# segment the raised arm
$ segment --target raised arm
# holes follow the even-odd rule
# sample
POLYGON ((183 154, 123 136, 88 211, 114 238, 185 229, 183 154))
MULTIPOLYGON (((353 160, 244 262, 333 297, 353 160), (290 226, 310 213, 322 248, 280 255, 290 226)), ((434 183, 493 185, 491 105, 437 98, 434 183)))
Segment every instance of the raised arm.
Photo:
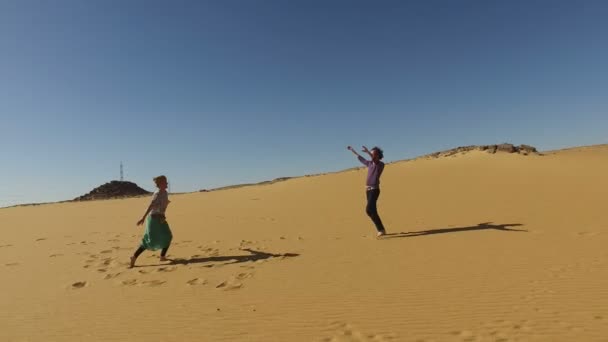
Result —
POLYGON ((360 157, 362 157, 350 146, 348 146, 347 149, 352 152, 355 156, 360 157))
POLYGON ((369 166, 370 161, 368 161, 360 155, 350 146, 348 146, 347 149, 351 151, 356 157, 357 155, 358 160, 363 164, 367 166, 369 166))
POLYGON ((362 151, 366 153, 371 157, 369 158, 373 158, 372 154, 368 149, 366 146, 362 146, 362 151))

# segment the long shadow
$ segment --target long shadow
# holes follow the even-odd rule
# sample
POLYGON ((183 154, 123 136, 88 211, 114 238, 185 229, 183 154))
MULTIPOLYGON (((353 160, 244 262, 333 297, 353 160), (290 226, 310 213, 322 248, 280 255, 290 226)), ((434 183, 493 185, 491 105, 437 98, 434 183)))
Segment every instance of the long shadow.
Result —
POLYGON ((223 265, 238 264, 238 263, 253 262, 260 260, 278 258, 283 259, 300 256, 299 254, 293 253, 276 254, 258 251, 250 249, 241 249, 252 254, 248 255, 217 256, 207 257, 199 257, 186 259, 184 258, 179 258, 169 259, 169 264, 159 264, 135 266, 137 267, 165 266, 170 265, 184 265, 204 263, 225 262, 223 265))
POLYGON ((413 237, 437 234, 451 233, 471 231, 488 230, 492 229, 500 231, 527 232, 527 230, 519 229, 513 229, 507 227, 517 227, 523 225, 518 223, 510 224, 492 224, 492 222, 485 222, 479 224, 476 226, 462 227, 450 228, 446 228, 409 232, 402 232, 398 233, 386 234, 384 238, 394 238, 413 237))

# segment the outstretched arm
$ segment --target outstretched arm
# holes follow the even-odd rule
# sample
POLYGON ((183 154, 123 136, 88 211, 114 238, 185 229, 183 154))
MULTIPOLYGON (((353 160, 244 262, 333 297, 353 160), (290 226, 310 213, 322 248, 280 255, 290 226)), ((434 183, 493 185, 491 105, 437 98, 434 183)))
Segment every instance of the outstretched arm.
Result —
POLYGON ((368 161, 360 155, 350 146, 348 146, 347 149, 351 151, 356 157, 357 155, 358 160, 363 164, 367 166, 369 166, 370 161, 368 161))
POLYGON ((348 146, 347 149, 351 151, 355 156, 360 157, 362 157, 350 146, 348 146))
POLYGON ((368 149, 366 146, 362 146, 363 149, 361 150, 366 153, 371 157, 369 158, 373 158, 372 154, 368 149))

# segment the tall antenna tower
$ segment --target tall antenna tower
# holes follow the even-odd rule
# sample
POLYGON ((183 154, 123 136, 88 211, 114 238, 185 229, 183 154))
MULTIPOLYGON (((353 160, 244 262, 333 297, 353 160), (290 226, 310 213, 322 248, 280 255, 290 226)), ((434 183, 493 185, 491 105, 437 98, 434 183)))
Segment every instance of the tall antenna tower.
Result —
POLYGON ((120 181, 124 181, 123 172, 123 165, 121 160, 120 165, 120 181))

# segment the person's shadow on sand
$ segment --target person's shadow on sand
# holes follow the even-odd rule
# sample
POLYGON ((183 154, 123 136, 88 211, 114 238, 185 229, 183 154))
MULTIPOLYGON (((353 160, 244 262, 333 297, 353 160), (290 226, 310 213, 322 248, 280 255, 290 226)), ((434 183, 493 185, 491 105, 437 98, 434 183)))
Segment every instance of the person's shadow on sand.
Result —
POLYGON ((248 255, 217 256, 205 257, 196 257, 187 259, 183 258, 168 258, 169 263, 164 264, 142 265, 134 267, 166 266, 169 265, 185 265, 203 263, 225 262, 223 265, 235 264, 249 262, 254 262, 260 260, 264 260, 276 258, 283 259, 299 256, 299 254, 293 253, 276 254, 253 250, 251 249, 241 249, 252 254, 248 255))
POLYGON ((234 264, 248 262, 254 262, 262 260, 277 258, 284 259, 299 256, 299 254, 293 253, 276 254, 253 250, 251 249, 241 249, 252 254, 248 255, 219 256, 205 257, 199 257, 186 259, 180 258, 174 258, 169 260, 171 265, 185 265, 201 263, 221 262, 225 262, 224 265, 234 264))
POLYGON ((412 237, 428 235, 448 233, 463 232, 470 231, 489 230, 491 229, 501 231, 526 232, 528 230, 518 229, 512 229, 507 227, 517 227, 523 225, 518 223, 510 224, 492 224, 492 222, 484 222, 486 223, 481 223, 476 226, 463 227, 447 228, 434 229, 430 230, 409 232, 405 232, 386 234, 383 238, 393 238, 412 237))

